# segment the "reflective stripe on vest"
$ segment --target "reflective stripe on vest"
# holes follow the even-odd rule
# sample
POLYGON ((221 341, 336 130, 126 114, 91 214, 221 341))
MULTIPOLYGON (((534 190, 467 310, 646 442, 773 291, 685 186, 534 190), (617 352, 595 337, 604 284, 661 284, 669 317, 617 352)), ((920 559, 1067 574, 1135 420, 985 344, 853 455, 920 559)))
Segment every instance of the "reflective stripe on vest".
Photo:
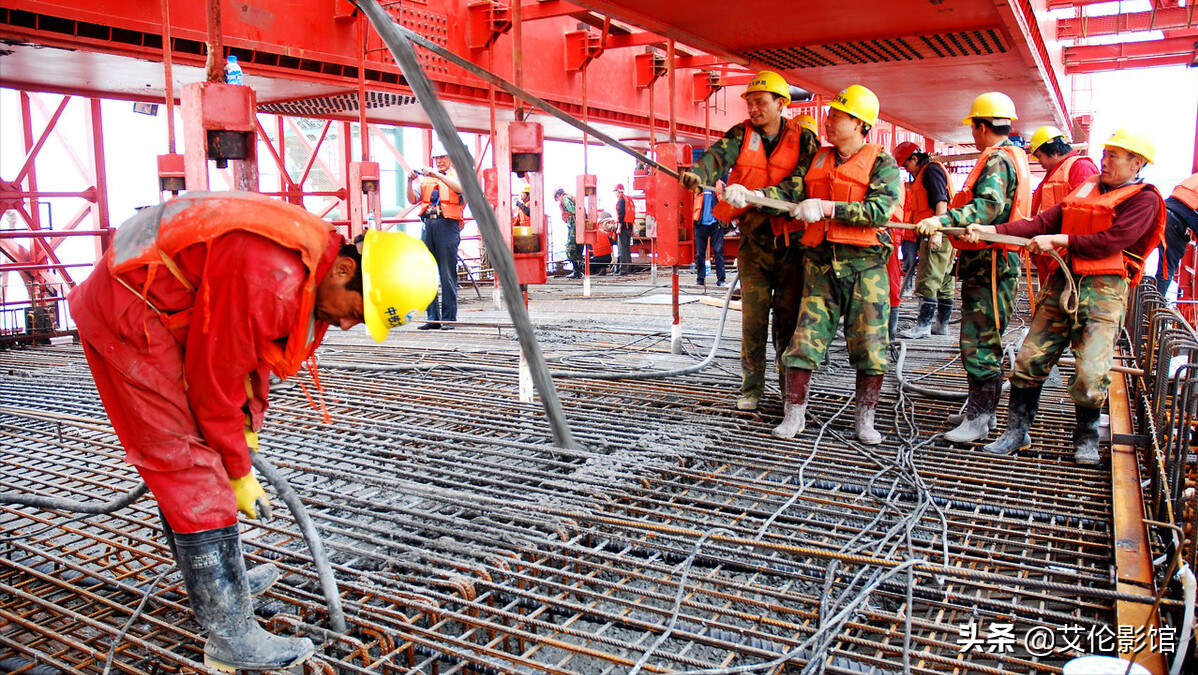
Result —
MULTIPOLYGON (((764 140, 747 119, 744 123, 745 133, 738 156, 726 184, 739 184, 750 190, 776 185, 791 174, 798 163, 802 128, 793 120, 784 120, 778 143, 771 154, 767 156, 764 149, 764 140)), ((712 212, 720 222, 727 223, 744 213, 748 208, 734 209, 721 199, 712 212)), ((778 218, 777 220, 794 222, 787 218, 778 218)), ((801 223, 796 227, 789 231, 802 227, 801 223)))
MULTIPOLYGON (((973 201, 973 188, 983 171, 990 156, 999 151, 1004 151, 1016 167, 1016 184, 1015 195, 1008 219, 1001 222, 1011 222, 1029 217, 1031 197, 1030 184, 1030 171, 1026 154, 1022 149, 1012 145, 990 146, 983 150, 962 188, 950 202, 950 209, 958 208, 973 201)), ((984 242, 966 243, 953 236, 951 240, 954 247, 964 250, 977 250, 989 248, 1003 249, 1014 251, 1020 248, 1012 245, 992 244, 984 242)), ((992 225, 1000 223, 981 223, 992 225)))
MULTIPOLYGON (((115 278, 135 269, 164 265, 187 289, 195 288, 174 265, 174 257, 185 248, 197 244, 209 245, 218 237, 236 231, 243 231, 260 236, 299 253, 308 275, 301 290, 300 310, 284 347, 269 343, 261 357, 278 376, 285 378, 294 375, 318 344, 322 335, 314 335, 312 329, 317 285, 316 270, 330 242, 331 225, 301 208, 254 193, 240 192, 206 192, 194 191, 153 208, 144 209, 120 227, 113 239, 113 253, 108 270, 115 278)), ((209 313, 207 293, 201 290, 195 297, 192 321, 206 321, 209 313)), ((152 268, 147 278, 154 278, 152 268)))
POLYGON ((1099 176, 1094 176, 1082 183, 1062 201, 1062 217, 1061 232, 1069 236, 1098 234, 1110 229, 1113 225, 1115 207, 1145 189, 1153 191, 1161 202, 1156 221, 1152 225, 1155 233, 1144 251, 1116 251, 1101 259, 1082 259, 1070 256, 1070 267, 1076 274, 1118 274, 1134 285, 1140 281, 1145 256, 1162 243, 1166 217, 1163 199, 1153 185, 1144 183, 1128 185, 1103 193, 1099 189, 1099 176))
POLYGON ((923 183, 923 176, 925 171, 934 164, 938 165, 945 174, 949 201, 951 202, 954 196, 951 183, 948 179, 948 175, 941 162, 930 162, 922 167, 911 183, 907 203, 905 210, 906 219, 901 222, 916 223, 935 214, 935 210, 932 205, 928 203, 928 195, 927 190, 923 183))
POLYGON ((420 198, 426 211, 431 205, 432 193, 434 189, 438 190, 439 207, 441 215, 440 217, 455 220, 462 220, 463 214, 463 209, 460 196, 441 181, 435 178, 425 176, 421 178, 420 187, 420 198))
MULTIPOLYGON (((817 153, 805 178, 807 197, 833 201, 860 202, 864 200, 869 188, 872 169, 878 155, 883 149, 880 145, 867 143, 842 165, 835 167, 834 148, 821 148, 817 153)), ((815 247, 826 239, 831 242, 861 246, 880 245, 876 228, 868 226, 846 225, 831 218, 807 225, 802 244, 815 247)))
POLYGON ((1171 195, 1172 197, 1177 199, 1191 208, 1198 210, 1198 174, 1193 174, 1177 185, 1171 195))

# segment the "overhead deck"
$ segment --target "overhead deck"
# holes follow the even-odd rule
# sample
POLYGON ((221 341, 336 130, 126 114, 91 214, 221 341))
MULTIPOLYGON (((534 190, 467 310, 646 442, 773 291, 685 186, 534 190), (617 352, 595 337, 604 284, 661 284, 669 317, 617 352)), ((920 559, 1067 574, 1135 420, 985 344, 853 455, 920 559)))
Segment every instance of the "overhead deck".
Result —
POLYGON ((629 23, 750 66, 774 68, 794 83, 824 95, 833 95, 852 83, 864 85, 879 95, 883 118, 936 139, 961 143, 972 141, 961 121, 975 95, 998 89, 1011 96, 1021 117, 1015 128, 1029 133, 1044 123, 1069 129, 1067 108, 1060 81, 1059 53, 1049 31, 1043 30, 1034 12, 1046 17, 1043 0, 851 0, 828 2, 735 4, 720 0, 578 0, 580 4, 629 23))

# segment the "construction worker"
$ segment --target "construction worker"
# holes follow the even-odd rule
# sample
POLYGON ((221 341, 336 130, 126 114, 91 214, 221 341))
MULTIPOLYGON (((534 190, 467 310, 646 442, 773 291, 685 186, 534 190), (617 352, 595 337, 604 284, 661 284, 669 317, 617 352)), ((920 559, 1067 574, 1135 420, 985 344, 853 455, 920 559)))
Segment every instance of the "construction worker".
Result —
POLYGON ((824 130, 831 147, 820 147, 804 176, 806 198, 791 208, 791 216, 807 223, 802 242, 807 248, 802 303, 795 331, 783 357, 786 377, 784 419, 772 432, 776 437, 791 438, 804 430, 810 377, 814 368, 822 362, 843 316, 850 363, 857 370, 855 424, 856 438, 865 445, 880 444, 882 437, 874 428, 874 417, 884 374, 888 368, 888 319, 890 311, 888 260, 893 248, 887 224, 900 204, 902 186, 896 162, 880 145, 865 142, 868 134, 877 121, 880 105, 876 94, 861 85, 850 85, 830 102, 824 130))
POLYGON ((576 235, 576 206, 574 198, 559 187, 553 195, 561 210, 561 219, 567 226, 567 238, 566 255, 572 266, 572 272, 568 278, 575 279, 582 278, 585 263, 583 259, 582 247, 577 244, 576 235))
POLYGON ((618 225, 613 216, 608 211, 600 211, 598 225, 595 232, 595 242, 589 254, 589 265, 593 273, 600 276, 607 275, 611 266, 613 249, 611 237, 618 233, 618 225))
POLYGON ((530 209, 531 189, 531 185, 525 185, 521 191, 520 200, 515 204, 516 208, 513 214, 513 227, 531 226, 531 213, 530 209))
POLYGON ((696 285, 705 286, 707 267, 707 255, 709 244, 718 287, 724 287, 726 279, 726 271, 724 255, 724 238, 723 225, 715 216, 713 212, 718 200, 716 190, 722 191, 724 184, 718 180, 713 188, 704 188, 700 195, 695 196, 692 216, 695 248, 696 285))
POLYGON ((458 302, 457 283, 457 264, 461 230, 464 225, 462 190, 456 171, 452 166, 445 147, 438 141, 432 145, 431 156, 435 167, 412 172, 408 177, 407 196, 410 203, 421 203, 422 240, 437 261, 440 278, 440 300, 434 298, 427 308, 427 322, 417 327, 418 330, 452 330, 457 319, 458 302), (413 182, 418 181, 418 190, 413 187, 413 182))
MULTIPOLYGON (((1038 214, 1057 204, 1069 193, 1088 178, 1099 174, 1099 169, 1091 159, 1074 149, 1062 131, 1053 126, 1045 125, 1034 131, 1027 150, 1044 168, 1046 175, 1032 194, 1032 214, 1038 214)), ((1033 259, 1040 285, 1047 283, 1050 264, 1054 262, 1050 256, 1036 255, 1033 259)))
MULTIPOLYGON (((682 172, 679 179, 683 187, 695 193, 729 173, 723 199, 713 211, 717 220, 727 223, 739 218, 741 240, 737 263, 742 294, 742 337, 741 354, 742 382, 736 408, 747 411, 756 410, 764 393, 766 348, 772 314, 775 351, 780 354, 793 333, 802 289, 802 247, 799 234, 804 224, 794 221, 788 213, 764 211, 728 201, 729 192, 764 190, 763 194, 782 199, 802 200, 804 193, 803 174, 819 145, 812 118, 787 120, 782 114, 790 102, 790 86, 780 75, 771 71, 757 72, 743 94, 749 118, 732 128, 696 160, 691 170, 682 172)), ((780 360, 776 365, 784 388, 780 360)))
MULTIPOLYGON (((995 413, 1003 382, 1003 352, 1002 337, 1012 310, 1019 277, 1019 256, 1008 247, 953 238, 953 245, 959 249, 958 276, 961 281, 962 314, 959 344, 969 388, 968 398, 962 415, 950 417, 949 422, 957 425, 942 437, 951 443, 969 443, 986 437, 996 422, 995 413)), ((1017 119, 1014 102, 1002 92, 989 92, 976 97, 963 124, 970 125, 975 145, 982 153, 945 214, 928 216, 915 225, 919 234, 930 236, 942 227, 975 223, 991 225, 1022 219, 1030 214, 1030 176, 1026 153, 1008 139, 1012 121, 1017 119)))
POLYGON ((632 273, 631 262, 631 249, 633 234, 636 218, 635 204, 631 197, 626 196, 623 183, 618 183, 614 189, 616 196, 616 219, 618 226, 618 250, 619 276, 632 273))
POLYGON ((1107 398, 1115 343, 1121 332, 1129 287, 1140 282, 1145 256, 1162 243, 1166 217, 1164 201, 1155 187, 1141 181, 1140 170, 1154 159, 1154 145, 1145 133, 1121 127, 1105 142, 1100 176, 1087 179, 1057 204, 1034 217, 998 225, 968 225, 965 239, 976 239, 979 234, 994 232, 1030 238, 1026 249, 1037 255, 1056 249, 1064 253, 1077 285, 1077 312, 1061 307, 1061 296, 1066 287, 1065 275, 1054 268, 1019 353, 1012 376, 1007 428, 999 439, 983 448, 991 454, 1003 455, 1030 447, 1029 430, 1038 409, 1042 385, 1067 345, 1076 358, 1076 369, 1069 381, 1069 393, 1075 404, 1076 426, 1073 435, 1074 461, 1085 466, 1100 463, 1098 443, 1100 411, 1107 398))
POLYGON ((269 501, 250 467, 267 404, 270 374, 289 379, 310 358, 331 324, 347 329, 365 321, 372 338, 382 342, 391 328, 415 317, 436 294, 436 263, 423 244, 404 233, 367 231, 360 252, 320 219, 295 206, 254 194, 194 192, 140 212, 123 224, 92 274, 71 292, 69 305, 100 396, 125 453, 155 496, 196 618, 208 630, 204 664, 222 671, 287 668, 305 661, 314 652, 310 640, 275 636, 259 627, 249 597, 264 591, 279 575, 271 566, 246 573, 236 513, 255 518, 269 514, 269 501))
MULTIPOLYGON (((951 272, 955 249, 943 241, 941 232, 920 239, 915 285, 915 291, 920 303, 915 326, 898 335, 906 339, 921 339, 933 334, 945 335, 954 306, 955 290, 954 278, 951 272)), ((953 195, 946 170, 941 162, 933 162, 927 153, 920 150, 918 145, 908 140, 895 148, 895 161, 912 176, 907 203, 907 222, 916 223, 928 217, 946 214, 953 195)))
POLYGON ((1163 292, 1172 280, 1188 244, 1190 232, 1198 233, 1198 173, 1190 176, 1177 185, 1169 198, 1165 200, 1167 212, 1167 221, 1165 237, 1166 241, 1164 254, 1160 258, 1157 276, 1159 289, 1163 292))

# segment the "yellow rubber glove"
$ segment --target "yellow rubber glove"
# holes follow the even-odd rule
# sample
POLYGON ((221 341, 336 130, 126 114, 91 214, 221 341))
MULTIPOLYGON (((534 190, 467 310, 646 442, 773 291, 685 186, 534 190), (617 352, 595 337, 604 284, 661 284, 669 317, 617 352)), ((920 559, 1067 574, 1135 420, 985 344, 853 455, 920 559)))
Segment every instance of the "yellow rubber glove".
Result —
POLYGON ((259 482, 251 470, 245 477, 230 479, 230 483, 235 493, 238 511, 253 519, 269 520, 272 514, 272 510, 269 500, 259 482))
POLYGON ((939 216, 930 216, 916 223, 915 230, 919 235, 931 235, 943 227, 941 224, 939 216))

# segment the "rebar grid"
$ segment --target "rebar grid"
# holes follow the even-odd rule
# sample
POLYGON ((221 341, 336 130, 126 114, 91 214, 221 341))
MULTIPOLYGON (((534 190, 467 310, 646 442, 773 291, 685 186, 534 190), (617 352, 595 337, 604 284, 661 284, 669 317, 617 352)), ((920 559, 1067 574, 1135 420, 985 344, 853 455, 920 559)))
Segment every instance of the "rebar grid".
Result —
MULTIPOLYGON (((732 409, 739 372, 735 342, 721 348, 715 367, 671 380, 605 381, 563 378, 555 381, 582 450, 552 448, 539 406, 518 402, 516 376, 465 369, 477 365, 514 367, 517 347, 504 328, 459 329, 452 336, 403 333, 402 347, 370 345, 355 334, 333 336, 322 354, 326 362, 442 364, 428 371, 375 372, 326 368, 320 373, 333 423, 325 424, 298 388, 273 393, 261 446, 304 499, 334 563, 351 632, 341 637, 327 633, 322 598, 306 547, 288 513, 243 533, 249 564, 274 561, 284 577, 257 605, 269 630, 311 636, 320 646, 306 673, 624 673, 643 663, 644 672, 690 671, 762 663, 793 651, 787 672, 965 673, 1057 672, 1076 649, 1035 657, 1017 640, 1010 652, 961 651, 962 630, 969 624, 1011 624, 1018 639, 1033 629, 1111 626, 1113 613, 1108 476, 1070 463, 1071 407, 1064 392, 1047 387, 1030 454, 1000 459, 936 440, 960 402, 897 398, 889 378, 878 413, 885 444, 871 451, 852 442, 852 378, 841 342, 814 379, 808 431, 791 442, 769 436, 781 413, 775 396, 753 414, 732 409), (923 569, 892 570, 910 560, 1004 576, 939 575, 923 569)), ((100 673, 110 648, 146 592, 152 595, 116 649, 112 673, 201 672, 202 630, 191 617, 150 497, 114 514, 81 518, 28 508, 0 507, 0 655, 44 662, 69 673, 100 673)), ((136 485, 137 475, 124 463, 77 347, 50 347, 0 354, 0 408, 0 427, 6 489, 103 501, 136 485)), ((652 331, 610 329, 578 318, 542 331, 551 367, 578 371, 642 369, 671 361, 668 338, 652 331)), ((954 352, 947 338, 907 357, 909 375, 929 374, 947 388, 965 388, 958 367, 942 368, 954 352)), ((711 331, 688 334, 687 353, 709 349, 711 331)))

